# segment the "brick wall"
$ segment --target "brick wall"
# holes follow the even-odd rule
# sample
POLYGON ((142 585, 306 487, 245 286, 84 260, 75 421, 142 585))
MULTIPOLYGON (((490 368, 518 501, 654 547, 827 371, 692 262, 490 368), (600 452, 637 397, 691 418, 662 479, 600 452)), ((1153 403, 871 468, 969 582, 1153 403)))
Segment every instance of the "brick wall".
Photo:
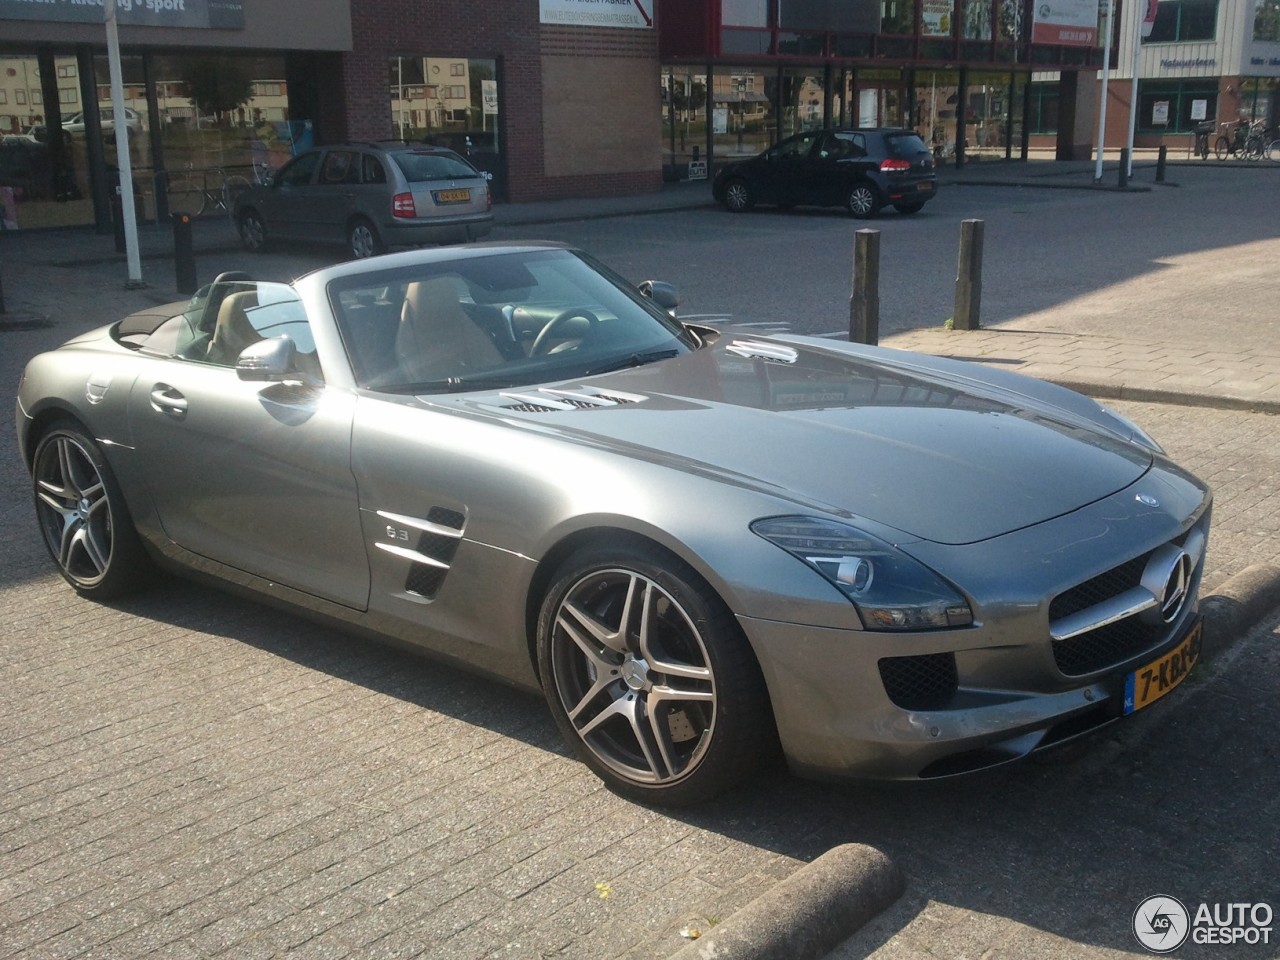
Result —
POLYGON ((491 59, 498 61, 501 135, 511 201, 654 191, 661 187, 659 74, 656 31, 540 25, 537 2, 499 0, 365 0, 351 5, 353 51, 341 56, 338 79, 326 85, 342 93, 324 112, 337 138, 382 139, 394 136, 388 90, 390 57, 421 56, 491 59))

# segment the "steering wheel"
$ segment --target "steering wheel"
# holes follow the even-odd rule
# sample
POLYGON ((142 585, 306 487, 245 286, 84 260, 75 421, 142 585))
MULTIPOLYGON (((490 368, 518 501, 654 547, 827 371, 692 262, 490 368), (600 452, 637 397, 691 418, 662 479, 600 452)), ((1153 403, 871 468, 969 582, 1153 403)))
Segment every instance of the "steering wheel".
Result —
POLYGON ((586 319, 591 327, 600 322, 599 318, 591 311, 584 308, 571 308, 560 313, 547 323, 537 335, 530 349, 530 356, 540 356, 553 351, 546 346, 553 340, 556 330, 574 319, 586 319))

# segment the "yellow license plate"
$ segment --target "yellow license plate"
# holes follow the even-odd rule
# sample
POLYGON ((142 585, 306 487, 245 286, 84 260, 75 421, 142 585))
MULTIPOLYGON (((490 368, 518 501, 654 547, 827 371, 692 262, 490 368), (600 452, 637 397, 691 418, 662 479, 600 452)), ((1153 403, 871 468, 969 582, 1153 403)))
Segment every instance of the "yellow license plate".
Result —
POLYGON ((1177 687, 1187 676, 1199 657, 1202 635, 1202 620, 1197 622, 1179 646, 1152 662, 1127 675, 1123 711, 1125 715, 1133 713, 1156 701, 1177 687))
POLYGON ((918 185, 917 188, 918 191, 931 191, 933 188, 933 184, 930 182, 925 182, 918 185))
POLYGON ((471 193, 469 189, 452 189, 446 190, 436 191, 435 195, 437 203, 448 203, 469 202, 471 198, 471 193))

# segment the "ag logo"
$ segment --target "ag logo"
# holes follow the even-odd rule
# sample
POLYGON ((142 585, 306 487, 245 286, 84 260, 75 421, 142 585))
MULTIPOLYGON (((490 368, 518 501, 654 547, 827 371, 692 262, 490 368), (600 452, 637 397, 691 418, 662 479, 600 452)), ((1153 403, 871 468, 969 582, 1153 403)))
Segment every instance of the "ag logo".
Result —
POLYGON ((1174 951, 1185 942, 1189 934, 1190 916, 1182 903, 1174 897, 1158 895, 1147 898, 1140 903, 1133 916, 1133 928, 1135 935, 1142 946, 1153 953, 1164 954, 1174 951))

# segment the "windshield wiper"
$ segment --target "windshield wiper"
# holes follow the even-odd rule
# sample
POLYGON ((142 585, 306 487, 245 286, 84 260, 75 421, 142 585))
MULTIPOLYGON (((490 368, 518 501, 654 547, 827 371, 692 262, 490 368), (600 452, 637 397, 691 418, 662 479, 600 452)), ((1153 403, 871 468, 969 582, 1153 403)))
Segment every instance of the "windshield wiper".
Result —
POLYGON ((582 376, 591 376, 644 365, 658 361, 673 358, 679 355, 680 351, 676 349, 666 349, 649 352, 636 353, 599 367, 590 369, 582 376))

